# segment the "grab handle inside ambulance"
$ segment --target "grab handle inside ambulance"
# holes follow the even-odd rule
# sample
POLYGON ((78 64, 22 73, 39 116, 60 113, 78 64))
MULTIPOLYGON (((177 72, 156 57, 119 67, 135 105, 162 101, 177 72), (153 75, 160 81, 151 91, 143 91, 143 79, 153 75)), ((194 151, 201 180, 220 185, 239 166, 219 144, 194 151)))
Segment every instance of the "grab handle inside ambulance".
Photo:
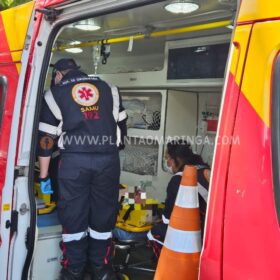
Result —
POLYGON ((1 130, 2 124, 2 120, 4 112, 6 96, 8 84, 6 76, 4 76, 0 75, 0 132, 1 130))

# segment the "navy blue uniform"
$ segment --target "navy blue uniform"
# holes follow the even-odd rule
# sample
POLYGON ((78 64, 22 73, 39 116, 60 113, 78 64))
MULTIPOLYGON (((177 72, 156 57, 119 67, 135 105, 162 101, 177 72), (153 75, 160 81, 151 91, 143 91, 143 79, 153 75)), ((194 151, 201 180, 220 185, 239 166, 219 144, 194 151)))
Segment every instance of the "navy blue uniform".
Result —
POLYGON ((64 77, 60 83, 45 93, 39 127, 39 143, 38 154, 42 157, 51 155, 53 146, 49 143, 59 137, 58 144, 61 154, 58 172, 58 213, 63 229, 63 244, 64 258, 63 265, 73 269, 84 267, 86 263, 88 254, 92 265, 100 266, 108 263, 110 257, 111 231, 114 228, 118 211, 118 190, 120 171, 118 148, 122 143, 122 138, 126 133, 126 114, 121 104, 121 100, 117 89, 96 77, 90 77, 77 70, 71 70, 64 77))
MULTIPOLYGON (((177 172, 171 179, 168 184, 167 189, 167 196, 165 202, 165 207, 162 216, 162 223, 158 224, 153 227, 147 237, 152 241, 154 241, 152 246, 155 254, 158 258, 160 252, 161 246, 163 244, 164 240, 167 230, 169 222, 170 217, 174 207, 182 176, 182 172, 177 172)), ((203 234, 204 228, 205 217, 207 205, 207 200, 209 184, 208 180, 204 177, 204 170, 209 168, 205 166, 197 166, 198 184, 198 193, 200 213, 201 229, 203 234)))

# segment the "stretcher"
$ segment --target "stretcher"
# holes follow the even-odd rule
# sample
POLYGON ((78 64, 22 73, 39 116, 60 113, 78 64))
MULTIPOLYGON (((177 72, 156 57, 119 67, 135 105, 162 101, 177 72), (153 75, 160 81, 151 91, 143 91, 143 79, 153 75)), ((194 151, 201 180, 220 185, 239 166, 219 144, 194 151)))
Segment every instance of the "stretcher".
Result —
POLYGON ((35 195, 38 199, 36 202, 39 200, 40 200, 40 207, 38 207, 38 202, 37 205, 37 213, 40 215, 44 214, 48 214, 52 212, 55 208, 56 207, 56 203, 52 201, 51 200, 51 195, 49 194, 43 194, 41 191, 39 182, 34 184, 35 195))

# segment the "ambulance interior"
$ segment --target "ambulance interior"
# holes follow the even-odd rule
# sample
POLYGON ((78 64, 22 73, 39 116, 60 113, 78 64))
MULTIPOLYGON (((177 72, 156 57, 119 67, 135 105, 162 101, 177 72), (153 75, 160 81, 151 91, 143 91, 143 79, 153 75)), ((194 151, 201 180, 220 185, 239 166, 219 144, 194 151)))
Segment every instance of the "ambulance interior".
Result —
MULTIPOLYGON (((214 152, 214 143, 216 134, 224 81, 224 77, 232 32, 233 22, 236 9, 236 0, 200 0, 198 10, 188 14, 172 13, 164 8, 173 1, 166 1, 75 22, 61 28, 54 43, 50 63, 54 63, 61 58, 74 58, 82 71, 92 75, 97 75, 104 80, 118 87, 127 113, 128 138, 125 149, 120 152, 121 168, 121 183, 127 187, 125 197, 128 203, 129 192, 136 186, 144 193, 147 202, 159 204, 165 200, 167 184, 172 176, 166 169, 164 156, 166 140, 182 138, 190 141, 193 151, 202 156, 203 160, 211 166, 214 152)), ((56 193, 51 197, 40 195, 38 190, 37 211, 38 238, 31 273, 33 279, 56 279, 60 269, 60 259, 62 254, 59 248, 61 237, 61 228, 55 216, 55 207, 56 193)), ((49 89, 52 72, 51 66, 46 77, 45 89, 49 89)), ((145 221, 151 221, 147 214, 145 221)), ((53 169, 58 168, 53 163, 53 169)), ((53 183, 56 190, 54 178, 53 183)))

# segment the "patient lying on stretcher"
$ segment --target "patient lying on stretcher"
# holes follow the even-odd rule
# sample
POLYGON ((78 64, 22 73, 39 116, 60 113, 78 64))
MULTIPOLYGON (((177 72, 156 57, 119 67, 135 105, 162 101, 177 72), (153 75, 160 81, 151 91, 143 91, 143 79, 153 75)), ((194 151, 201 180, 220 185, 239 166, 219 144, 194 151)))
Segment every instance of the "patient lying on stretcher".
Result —
POLYGON ((120 209, 115 229, 113 231, 113 237, 120 241, 129 241, 127 240, 136 241, 146 239, 147 233, 151 228, 157 219, 158 215, 158 206, 157 201, 150 199, 146 199, 146 193, 142 192, 135 186, 134 192, 129 193, 127 189, 120 187, 120 209))

